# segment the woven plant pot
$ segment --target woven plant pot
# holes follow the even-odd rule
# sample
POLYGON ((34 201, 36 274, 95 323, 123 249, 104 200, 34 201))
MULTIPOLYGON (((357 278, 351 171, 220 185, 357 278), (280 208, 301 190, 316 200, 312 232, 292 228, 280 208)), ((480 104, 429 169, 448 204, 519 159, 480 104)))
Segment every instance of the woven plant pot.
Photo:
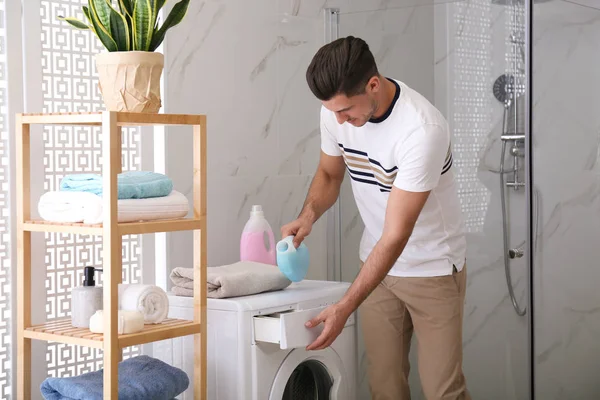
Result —
POLYGON ((96 64, 99 80, 99 86, 107 111, 117 111, 141 113, 157 113, 161 106, 160 80, 164 65, 164 55, 156 52, 129 51, 131 52, 109 52, 96 54, 96 64))

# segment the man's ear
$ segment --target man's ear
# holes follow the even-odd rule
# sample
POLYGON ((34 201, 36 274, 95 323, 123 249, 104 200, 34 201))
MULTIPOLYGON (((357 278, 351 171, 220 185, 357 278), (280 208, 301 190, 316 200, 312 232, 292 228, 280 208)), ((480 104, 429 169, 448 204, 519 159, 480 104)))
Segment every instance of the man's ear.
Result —
POLYGON ((368 93, 369 92, 376 93, 381 90, 381 81, 380 76, 376 75, 372 77, 371 77, 368 82, 366 88, 368 93))

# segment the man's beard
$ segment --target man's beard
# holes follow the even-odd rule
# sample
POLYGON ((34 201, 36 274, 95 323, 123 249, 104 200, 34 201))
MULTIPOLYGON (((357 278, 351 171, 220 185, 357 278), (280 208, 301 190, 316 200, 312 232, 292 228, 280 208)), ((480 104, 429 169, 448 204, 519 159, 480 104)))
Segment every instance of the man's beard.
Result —
POLYGON ((373 118, 379 107, 379 104, 376 99, 372 99, 371 102, 371 109, 366 119, 367 122, 373 118))

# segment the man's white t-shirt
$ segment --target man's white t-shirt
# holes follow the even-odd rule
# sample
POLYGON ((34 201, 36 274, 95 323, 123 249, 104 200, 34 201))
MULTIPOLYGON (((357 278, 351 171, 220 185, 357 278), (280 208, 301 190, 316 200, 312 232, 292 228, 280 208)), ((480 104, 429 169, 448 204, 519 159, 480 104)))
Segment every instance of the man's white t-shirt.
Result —
POLYGON ((396 84, 396 95, 391 106, 382 117, 371 120, 361 127, 355 127, 348 123, 339 124, 334 113, 323 107, 321 111, 321 148, 327 155, 344 157, 356 202, 365 226, 360 246, 360 260, 365 261, 382 235, 388 198, 393 186, 405 191, 416 192, 432 191, 419 216, 411 236, 403 252, 388 274, 403 277, 428 277, 452 274, 454 265, 459 272, 464 267, 466 252, 466 243, 462 213, 456 189, 454 172, 452 166, 451 137, 447 122, 441 113, 424 97, 400 81, 389 80, 396 84))

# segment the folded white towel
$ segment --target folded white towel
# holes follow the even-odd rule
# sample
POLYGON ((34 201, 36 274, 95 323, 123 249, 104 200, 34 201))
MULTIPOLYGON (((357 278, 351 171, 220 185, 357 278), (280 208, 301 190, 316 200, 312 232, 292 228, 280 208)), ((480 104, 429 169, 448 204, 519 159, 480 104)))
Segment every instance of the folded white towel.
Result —
MULTIPOLYGON (((42 219, 53 222, 68 223, 100 224, 103 220, 103 199, 98 195, 86 192, 55 191, 43 194, 38 203, 38 211, 42 219)), ((162 197, 139 199, 130 199, 118 200, 118 221, 122 223, 129 222, 180 218, 185 217, 189 211, 189 203, 186 197, 178 191, 172 191, 168 196, 162 197)))
POLYGON ((133 284, 119 284, 118 290, 119 294, 119 309, 126 310, 138 311, 142 313, 146 324, 153 324, 160 323, 167 318, 169 306, 168 296, 162 288, 153 285, 133 284))
MULTIPOLYGON (((279 270, 277 266, 247 261, 242 261, 230 265, 207 268, 207 281, 208 291, 207 296, 211 298, 221 298, 245 296, 264 292, 284 289, 292 283, 279 270)), ((175 285, 172 290, 174 294, 186 296, 193 296, 193 268, 178 268, 172 270, 170 278, 175 285)))
MULTIPOLYGON (((118 329, 118 334, 132 334, 143 330, 144 326, 144 316, 138 311, 119 310, 117 320, 118 329)), ((89 330, 94 333, 104 333, 103 324, 103 310, 98 310, 90 319, 89 330)))

